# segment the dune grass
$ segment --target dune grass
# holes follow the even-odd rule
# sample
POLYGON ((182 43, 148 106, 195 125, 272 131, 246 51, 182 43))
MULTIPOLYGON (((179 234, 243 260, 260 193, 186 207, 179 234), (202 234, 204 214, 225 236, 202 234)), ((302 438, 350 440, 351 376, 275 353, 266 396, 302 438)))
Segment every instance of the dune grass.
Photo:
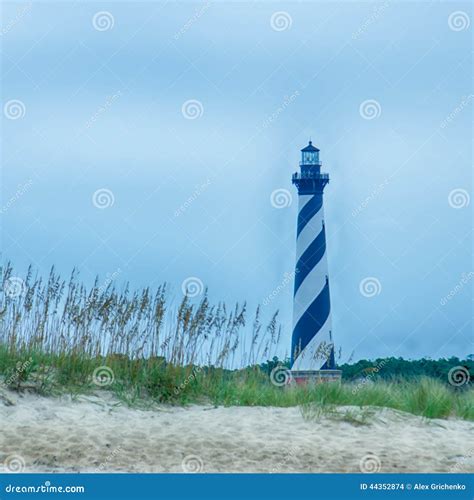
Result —
POLYGON ((68 280, 63 278, 52 268, 46 280, 30 267, 24 276, 17 276, 10 264, 0 265, 1 300, 0 307, 0 344, 15 352, 33 351, 68 357, 72 362, 72 371, 85 359, 104 357, 126 357, 132 359, 166 359, 167 363, 178 366, 203 365, 231 368, 255 364, 273 357, 280 343, 281 327, 277 321, 278 311, 269 312, 266 325, 262 325, 262 310, 259 305, 251 319, 245 302, 230 306, 222 302, 211 304, 202 283, 195 284, 201 289, 180 290, 178 303, 173 302, 166 284, 160 285, 153 291, 149 287, 133 291, 126 282, 117 289, 113 279, 107 278, 102 282, 98 277, 90 288, 79 281, 78 272, 73 270, 68 280))
MULTIPOLYGON (((333 406, 386 407, 430 418, 442 418, 455 417, 474 421, 474 391, 470 388, 454 388, 437 380, 425 377, 416 379, 387 381, 381 380, 365 384, 345 383, 329 383, 309 386, 275 386, 269 376, 257 366, 238 370, 227 370, 223 368, 169 365, 162 358, 131 360, 125 357, 93 358, 70 355, 48 355, 36 352, 25 352, 14 355, 4 347, 0 347, 0 371, 3 375, 3 385, 15 391, 33 391, 45 395, 96 393, 100 391, 110 391, 127 405, 145 405, 153 402, 183 405, 197 403, 231 406, 269 406, 282 407, 301 406, 305 415, 329 415, 333 406)), ((349 410, 345 415, 345 419, 357 422, 360 415, 354 417, 349 410)))
POLYGON ((457 417, 474 420, 473 392, 468 383, 462 387, 453 387, 442 381, 426 378, 382 380, 362 373, 363 382, 322 384, 315 386, 278 386, 271 376, 272 362, 264 363, 274 355, 280 341, 281 329, 277 322, 277 313, 270 314, 267 325, 262 324, 260 306, 249 322, 246 304, 227 307, 224 303, 210 304, 205 290, 193 300, 185 293, 178 305, 173 308, 165 284, 153 291, 148 288, 131 292, 127 284, 117 291, 112 279, 100 284, 98 278, 90 289, 79 282, 77 273, 73 271, 69 279, 64 280, 53 269, 46 280, 29 269, 24 277, 16 276, 10 263, 0 267, 0 282, 4 295, 0 310, 0 387, 18 391, 34 391, 43 395, 88 393, 100 390, 111 391, 125 403, 133 405, 154 402, 175 404, 208 403, 219 405, 277 406, 282 407, 296 406, 329 409, 335 405, 388 407, 431 418, 457 417))

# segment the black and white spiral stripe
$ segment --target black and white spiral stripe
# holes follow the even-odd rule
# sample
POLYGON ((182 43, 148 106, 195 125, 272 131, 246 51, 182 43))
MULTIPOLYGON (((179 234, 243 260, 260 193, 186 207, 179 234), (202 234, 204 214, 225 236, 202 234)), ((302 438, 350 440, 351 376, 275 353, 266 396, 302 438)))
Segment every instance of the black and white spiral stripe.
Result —
POLYGON ((323 354, 332 343, 328 270, 326 254, 326 240, 324 222, 323 195, 321 191, 314 194, 300 194, 297 233, 297 248, 294 299, 294 309, 292 347, 292 370, 318 370, 332 367, 327 354, 323 354))

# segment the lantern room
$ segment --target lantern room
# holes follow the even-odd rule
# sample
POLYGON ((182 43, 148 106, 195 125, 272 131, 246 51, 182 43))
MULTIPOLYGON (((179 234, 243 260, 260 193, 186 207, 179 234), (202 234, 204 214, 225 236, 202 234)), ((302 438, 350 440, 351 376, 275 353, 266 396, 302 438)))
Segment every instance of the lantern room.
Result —
POLYGON ((312 141, 310 139, 308 146, 307 146, 301 150, 301 160, 300 165, 303 166, 320 165, 319 158, 319 149, 312 145, 312 141))

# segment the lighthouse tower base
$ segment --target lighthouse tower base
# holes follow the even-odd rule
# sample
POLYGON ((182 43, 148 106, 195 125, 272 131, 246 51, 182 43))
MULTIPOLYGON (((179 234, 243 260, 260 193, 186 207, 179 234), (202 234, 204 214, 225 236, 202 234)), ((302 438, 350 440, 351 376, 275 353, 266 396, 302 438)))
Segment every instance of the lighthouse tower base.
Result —
POLYGON ((332 382, 341 383, 342 372, 341 370, 331 369, 326 369, 324 370, 291 370, 291 376, 292 382, 299 385, 314 384, 332 382))

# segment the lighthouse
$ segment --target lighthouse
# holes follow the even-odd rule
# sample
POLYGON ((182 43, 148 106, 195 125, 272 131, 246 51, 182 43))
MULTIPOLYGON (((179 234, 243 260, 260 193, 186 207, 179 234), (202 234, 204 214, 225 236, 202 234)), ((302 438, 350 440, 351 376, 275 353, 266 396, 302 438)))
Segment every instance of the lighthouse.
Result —
POLYGON ((301 152, 300 171, 292 175, 292 181, 298 192, 298 208, 295 279, 293 302, 293 325, 291 355, 291 371, 293 379, 298 383, 310 381, 325 381, 340 380, 341 372, 335 369, 334 350, 332 331, 330 297, 323 198, 324 187, 329 183, 329 174, 321 172, 321 164, 319 158, 320 150, 310 142, 301 152))

